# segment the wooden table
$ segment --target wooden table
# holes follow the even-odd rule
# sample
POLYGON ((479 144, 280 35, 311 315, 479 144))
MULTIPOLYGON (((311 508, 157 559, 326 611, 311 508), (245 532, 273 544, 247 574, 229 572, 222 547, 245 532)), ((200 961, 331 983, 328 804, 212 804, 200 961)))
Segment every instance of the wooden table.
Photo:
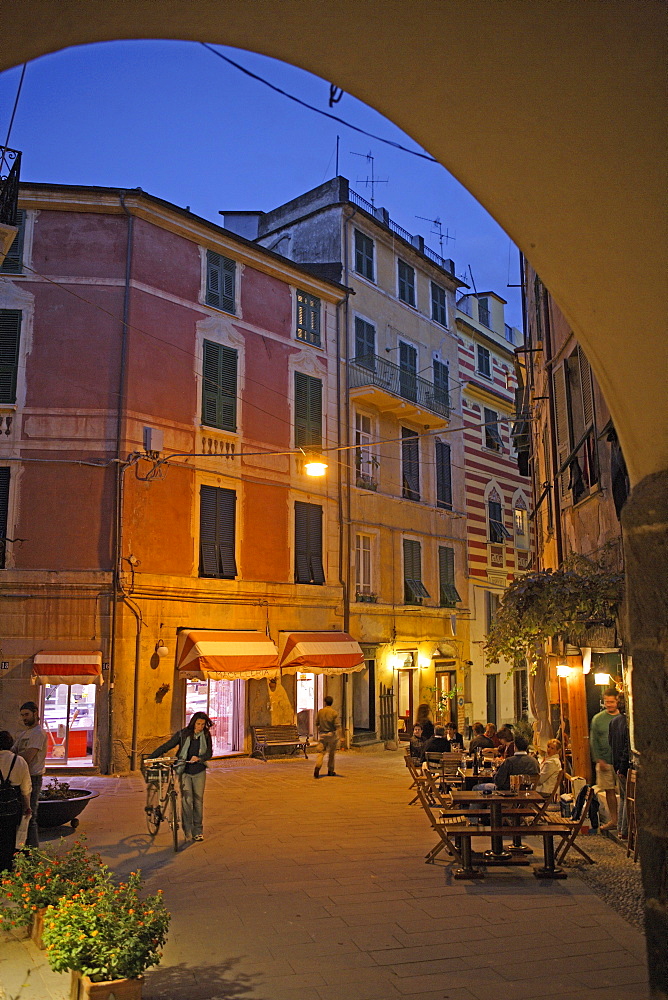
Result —
POLYGON ((491 769, 479 772, 478 774, 474 774, 473 769, 469 767, 459 769, 464 781, 464 789, 468 791, 473 790, 474 786, 478 784, 493 782, 494 780, 495 770, 491 769))
MULTIPOLYGON (((534 808, 537 813, 545 800, 536 790, 486 794, 482 792, 452 790, 453 807, 464 806, 474 806, 476 811, 480 809, 489 809, 489 830, 467 827, 459 831, 454 827, 451 834, 461 836, 463 867, 461 877, 480 877, 480 872, 476 875, 471 860, 471 836, 491 836, 491 849, 483 853, 484 864, 518 864, 517 858, 511 852, 504 849, 503 840, 503 818, 513 817, 513 809, 504 810, 504 806, 522 806, 534 808)), ((535 870, 536 877, 549 878, 566 878, 565 874, 555 866, 553 836, 566 830, 566 825, 541 823, 530 827, 507 827, 508 834, 518 838, 524 833, 533 836, 542 836, 544 849, 544 866, 535 870)))

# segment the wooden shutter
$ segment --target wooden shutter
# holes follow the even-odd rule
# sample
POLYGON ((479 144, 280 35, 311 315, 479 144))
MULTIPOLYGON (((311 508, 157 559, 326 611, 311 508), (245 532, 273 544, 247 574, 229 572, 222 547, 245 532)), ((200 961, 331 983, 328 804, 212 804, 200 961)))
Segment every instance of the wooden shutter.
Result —
POLYGON ((436 401, 447 407, 449 406, 449 368, 447 364, 436 359, 433 359, 433 374, 434 396, 436 401))
POLYGON ((207 250, 207 278, 206 303, 231 313, 235 313, 235 285, 236 263, 231 260, 213 251, 207 250))
POLYGON ((216 543, 216 487, 202 486, 200 492, 200 576, 218 576, 218 551, 216 543))
POLYGON ((6 544, 5 539, 7 534, 8 524, 9 493, 10 477, 10 469, 3 466, 0 470, 0 568, 5 568, 6 544))
POLYGON ((206 425, 232 431, 236 430, 237 381, 238 355, 237 351, 226 346, 205 340, 203 346, 203 381, 202 404, 202 422, 206 425))
POLYGON ((362 362, 365 367, 375 368, 375 327, 371 324, 358 317, 355 317, 355 356, 357 360, 362 362))
POLYGON ((486 447, 500 452, 503 448, 502 441, 498 427, 498 416, 497 412, 484 407, 484 423, 485 441, 486 447))
POLYGON ((318 505, 295 501, 295 581, 299 583, 322 585, 325 581, 322 553, 322 508, 318 505))
POLYGON ((16 391, 22 314, 20 310, 0 310, 0 403, 7 403, 11 404, 16 402, 16 391))
POLYGON ((580 382, 582 398, 583 418, 584 428, 587 429, 594 425, 594 408, 593 389, 591 368, 587 358, 582 348, 578 345, 578 353, 580 382))
POLYGON ((438 440, 436 442, 436 469, 437 507, 452 510, 451 452, 450 445, 438 440))
POLYGON ((322 381, 300 372, 295 372, 295 447, 310 447, 320 449, 322 445, 322 381))
MULTIPOLYGON (((561 364, 553 372, 552 377, 555 419, 555 424, 557 451, 557 463, 559 469, 569 456, 572 447, 571 442, 565 365, 561 364)), ((570 499, 569 480, 569 469, 564 469, 559 478, 559 491, 562 501, 570 499)))
POLYGON ((416 501, 420 500, 419 451, 419 439, 417 433, 409 429, 402 427, 402 493, 405 498, 416 501))
POLYGON ((236 491, 202 485, 200 493, 200 575, 231 579, 237 575, 235 548, 236 491))
POLYGON ((224 345, 221 350, 220 363, 221 422, 220 426, 225 430, 236 431, 237 393, 238 352, 224 345))
POLYGON ((421 603, 422 598, 430 596, 422 581, 421 568, 421 543, 415 540, 403 539, 404 559, 404 597, 405 603, 421 603))
POLYGON ((26 214, 24 210, 18 210, 17 215, 17 221, 18 231, 12 244, 3 261, 0 265, 0 273, 22 273, 23 269, 23 252, 25 229, 25 216, 26 214))
POLYGON ((455 588, 454 548, 439 546, 439 568, 440 602, 441 606, 452 606, 462 599, 455 588))

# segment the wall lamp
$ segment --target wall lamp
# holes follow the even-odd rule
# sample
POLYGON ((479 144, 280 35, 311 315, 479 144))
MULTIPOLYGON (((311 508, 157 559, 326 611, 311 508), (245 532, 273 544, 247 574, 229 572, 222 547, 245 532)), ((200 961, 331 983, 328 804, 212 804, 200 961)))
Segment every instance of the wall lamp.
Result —
POLYGON ((573 667, 569 665, 565 664, 558 664, 556 667, 556 672, 558 677, 563 677, 568 678, 573 671, 573 667))
POLYGON ((321 477, 325 475, 328 468, 328 464, 323 455, 316 453, 306 453, 304 463, 304 470, 307 475, 314 477, 321 477))
POLYGON ((596 672, 594 676, 595 684, 602 686, 608 686, 610 679, 610 673, 596 672))

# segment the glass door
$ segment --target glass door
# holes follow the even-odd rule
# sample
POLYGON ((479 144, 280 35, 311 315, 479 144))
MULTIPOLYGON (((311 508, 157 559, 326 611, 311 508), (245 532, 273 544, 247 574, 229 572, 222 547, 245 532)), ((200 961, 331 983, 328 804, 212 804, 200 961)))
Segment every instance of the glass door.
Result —
POLYGON ((437 702, 436 714, 437 722, 443 725, 451 721, 457 726, 457 706, 456 702, 457 688, 457 679, 456 670, 438 670, 436 674, 437 702))
POLYGON ((64 684, 46 685, 42 688, 42 714, 43 726, 47 733, 47 746, 46 763, 54 765, 59 764, 69 764, 78 765, 92 763, 95 725, 95 703, 96 685, 64 684))
POLYGON ((186 725, 194 713, 200 711, 206 713, 214 723, 211 733, 214 757, 224 755, 238 749, 238 707, 243 701, 239 690, 243 683, 231 680, 214 680, 192 679, 186 683, 185 718, 186 725))
POLYGON ((397 705, 399 724, 399 736, 403 739, 409 739, 412 734, 413 726, 413 681, 414 669, 399 669, 397 672, 397 686, 398 690, 397 705))
POLYGON ((324 688, 324 680, 323 675, 316 675, 309 673, 297 673, 296 678, 296 707, 298 731, 300 735, 315 737, 315 719, 318 709, 323 706, 324 688))

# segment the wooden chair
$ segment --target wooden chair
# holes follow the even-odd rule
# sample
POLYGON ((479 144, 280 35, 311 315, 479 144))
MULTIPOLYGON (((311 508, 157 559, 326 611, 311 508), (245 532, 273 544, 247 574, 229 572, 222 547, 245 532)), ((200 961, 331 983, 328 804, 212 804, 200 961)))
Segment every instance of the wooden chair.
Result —
POLYGON ((577 820, 570 820, 564 819, 563 822, 568 825, 569 829, 563 837, 555 852, 555 859, 557 864, 561 864, 570 849, 573 848, 580 854, 591 864, 595 863, 593 859, 576 843, 576 838, 579 834, 584 821, 588 815, 591 802, 594 796, 594 788, 589 786, 580 815, 577 820))
POLYGON ((636 794, 637 772, 635 768, 630 768, 627 774, 626 785, 627 834, 627 858, 633 854, 634 863, 638 858, 638 839, 636 805, 636 794))
POLYGON ((450 832, 456 833, 456 829, 450 831, 446 825, 439 822, 432 807, 433 803, 428 800, 424 784, 418 784, 417 791, 420 802, 433 830, 438 835, 438 841, 425 857, 425 863, 434 864, 437 856, 445 850, 448 855, 462 864, 461 856, 455 845, 450 838, 450 832))
POLYGON ((541 822, 545 819, 549 806, 555 803, 559 794, 560 794, 561 785, 564 775, 564 771, 562 768, 557 775, 556 782, 552 791, 549 796, 547 796, 536 815, 529 825, 534 825, 541 822))
POLYGON ((462 758, 461 752, 444 752, 442 753, 429 753, 425 754, 425 762, 429 771, 440 775, 441 782, 460 787, 462 783, 462 778, 459 772, 462 758))
MULTIPOLYGON (((418 786, 420 783, 424 782, 424 776, 421 771, 420 766, 408 753, 405 757, 405 763, 412 780, 408 790, 417 790, 418 786)), ((412 805, 418 801, 417 791, 416 793, 409 803, 409 805, 412 805)))

